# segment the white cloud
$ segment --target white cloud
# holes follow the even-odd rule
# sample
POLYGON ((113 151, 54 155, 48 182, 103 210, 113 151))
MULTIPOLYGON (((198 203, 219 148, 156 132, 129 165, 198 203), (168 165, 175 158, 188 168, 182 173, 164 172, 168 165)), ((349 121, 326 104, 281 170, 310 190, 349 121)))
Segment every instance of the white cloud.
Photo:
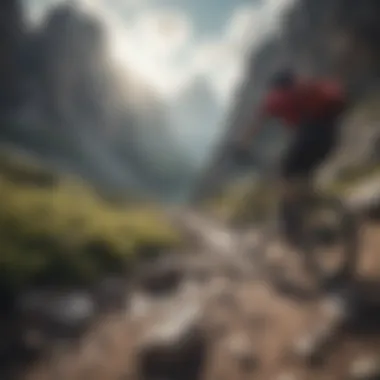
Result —
POLYGON ((226 38, 233 43, 241 48, 245 48, 252 43, 252 32, 260 29, 262 21, 261 16, 261 9, 253 6, 240 6, 235 12, 232 17, 230 22, 227 26, 226 31, 226 38))
POLYGON ((243 58, 239 51, 239 47, 227 40, 220 40, 218 41, 212 41, 199 45, 194 52, 193 58, 194 72, 202 74, 208 77, 216 94, 220 100, 224 102, 228 100, 228 94, 233 85, 240 77, 242 72, 241 67, 243 58))
POLYGON ((214 89, 217 93, 223 102, 228 103, 233 95, 237 84, 243 79, 244 70, 247 54, 251 54, 252 50, 258 47, 264 36, 277 31, 282 13, 290 4, 297 0, 266 0, 262 6, 246 5, 238 7, 235 11, 226 27, 224 32, 218 40, 213 40, 201 43, 196 49, 194 53, 194 65, 197 70, 209 76, 213 84, 214 89))
POLYGON ((135 39, 141 42, 141 47, 144 48, 156 57, 160 57, 162 59, 170 59, 172 55, 176 54, 189 40, 191 33, 192 26, 190 21, 183 12, 173 11, 151 11, 143 14, 138 18, 132 28, 131 33, 133 33, 135 39))
POLYGON ((191 38, 192 24, 184 12, 168 10, 154 10, 148 6, 150 0, 78 0, 85 8, 100 19, 106 25, 109 35, 110 53, 120 66, 124 66, 134 71, 165 96, 171 94, 183 84, 191 76, 187 66, 175 64, 175 58, 186 46, 191 38), (125 11, 129 10, 129 17, 125 18, 125 11))
POLYGON ((113 56, 121 62, 123 62, 144 77, 164 95, 169 95, 182 86, 182 85, 190 75, 190 69, 188 65, 184 64, 181 65, 176 63, 176 58, 188 47, 191 36, 192 28, 191 22, 184 13, 171 11, 149 11, 137 16, 131 24, 117 29, 113 28, 113 37, 111 43, 113 56))

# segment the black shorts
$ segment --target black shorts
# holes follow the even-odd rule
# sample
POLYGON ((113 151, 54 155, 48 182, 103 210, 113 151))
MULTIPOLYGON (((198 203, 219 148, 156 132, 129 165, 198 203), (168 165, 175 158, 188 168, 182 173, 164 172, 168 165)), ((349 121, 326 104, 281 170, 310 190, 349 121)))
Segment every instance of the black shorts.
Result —
POLYGON ((336 144, 338 131, 338 125, 337 118, 332 118, 306 123, 300 126, 296 133, 294 140, 285 154, 282 162, 281 173, 282 178, 304 178, 310 176, 333 150, 336 144))

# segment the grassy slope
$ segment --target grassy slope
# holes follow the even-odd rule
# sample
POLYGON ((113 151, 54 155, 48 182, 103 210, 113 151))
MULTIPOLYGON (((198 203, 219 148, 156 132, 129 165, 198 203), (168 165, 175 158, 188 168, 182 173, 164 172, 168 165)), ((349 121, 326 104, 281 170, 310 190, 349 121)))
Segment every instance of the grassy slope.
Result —
POLYGON ((58 177, 41 168, 5 154, 0 156, 0 244, 1 248, 0 263, 0 285, 9 289, 15 289, 35 283, 82 283, 91 282, 106 272, 122 272, 127 270, 134 260, 144 255, 154 254, 162 248, 178 246, 180 238, 165 219, 159 207, 153 204, 138 202, 108 202, 83 184, 74 179, 58 177))

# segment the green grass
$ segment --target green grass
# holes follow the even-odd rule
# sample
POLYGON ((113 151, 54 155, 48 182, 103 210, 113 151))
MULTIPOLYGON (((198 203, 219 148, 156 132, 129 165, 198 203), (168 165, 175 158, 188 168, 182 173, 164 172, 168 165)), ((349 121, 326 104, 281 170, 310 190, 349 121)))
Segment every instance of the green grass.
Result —
POLYGON ((203 207, 209 212, 219 219, 230 224, 247 224, 258 223, 264 220, 275 201, 275 192, 273 188, 270 188, 268 184, 261 183, 256 185, 248 184, 232 184, 225 189, 219 197, 204 202, 203 207))
MULTIPOLYGON (((224 189, 221 195, 215 198, 208 200, 203 203, 203 207, 209 212, 219 219, 227 223, 238 225, 247 225, 263 222, 276 207, 276 189, 272 187, 267 183, 261 183, 257 185, 247 184, 240 185, 232 184, 224 189)), ((342 169, 337 177, 322 190, 324 192, 333 196, 344 196, 358 185, 374 178, 380 178, 380 164, 374 164, 362 163, 364 164, 353 166, 348 166, 342 169)))
POLYGON ((27 164, 22 160, 2 154, 0 158, 0 192, 1 196, 0 211, 0 286, 14 289, 39 283, 60 284, 89 283, 110 272, 126 272, 137 261, 146 256, 157 254, 163 249, 177 247, 182 243, 180 237, 165 218, 159 206, 148 202, 115 202, 108 202, 89 187, 74 178, 62 178, 31 164, 27 164))
POLYGON ((380 179, 380 164, 376 163, 368 163, 364 164, 360 164, 353 166, 349 166, 341 169, 334 181, 328 186, 328 190, 337 195, 344 195, 348 191, 366 181, 376 178, 380 179))

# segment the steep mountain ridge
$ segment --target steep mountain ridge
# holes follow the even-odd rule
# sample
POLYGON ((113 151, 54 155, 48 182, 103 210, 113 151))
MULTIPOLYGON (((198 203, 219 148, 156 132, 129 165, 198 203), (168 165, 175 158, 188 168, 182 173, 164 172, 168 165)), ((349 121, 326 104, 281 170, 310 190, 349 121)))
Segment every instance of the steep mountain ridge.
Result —
POLYGON ((32 27, 24 24, 21 3, 8 1, 10 7, 3 12, 13 12, 18 21, 17 27, 22 30, 21 37, 9 25, 5 25, 9 30, 4 46, 14 46, 3 52, 19 64, 3 68, 8 70, 0 80, 4 82, 4 98, 9 97, 10 91, 17 93, 18 99, 12 112, 8 106, 8 118, 3 116, 0 140, 23 148, 45 160, 61 162, 63 166, 91 181, 97 186, 118 191, 132 188, 155 196, 167 198, 168 186, 176 193, 193 173, 177 141, 172 137, 168 126, 167 107, 158 94, 129 68, 119 68, 111 58, 108 49, 107 32, 101 22, 84 11, 69 4, 57 5, 49 10, 41 24, 32 27), (12 53, 17 44, 17 53, 12 53))

